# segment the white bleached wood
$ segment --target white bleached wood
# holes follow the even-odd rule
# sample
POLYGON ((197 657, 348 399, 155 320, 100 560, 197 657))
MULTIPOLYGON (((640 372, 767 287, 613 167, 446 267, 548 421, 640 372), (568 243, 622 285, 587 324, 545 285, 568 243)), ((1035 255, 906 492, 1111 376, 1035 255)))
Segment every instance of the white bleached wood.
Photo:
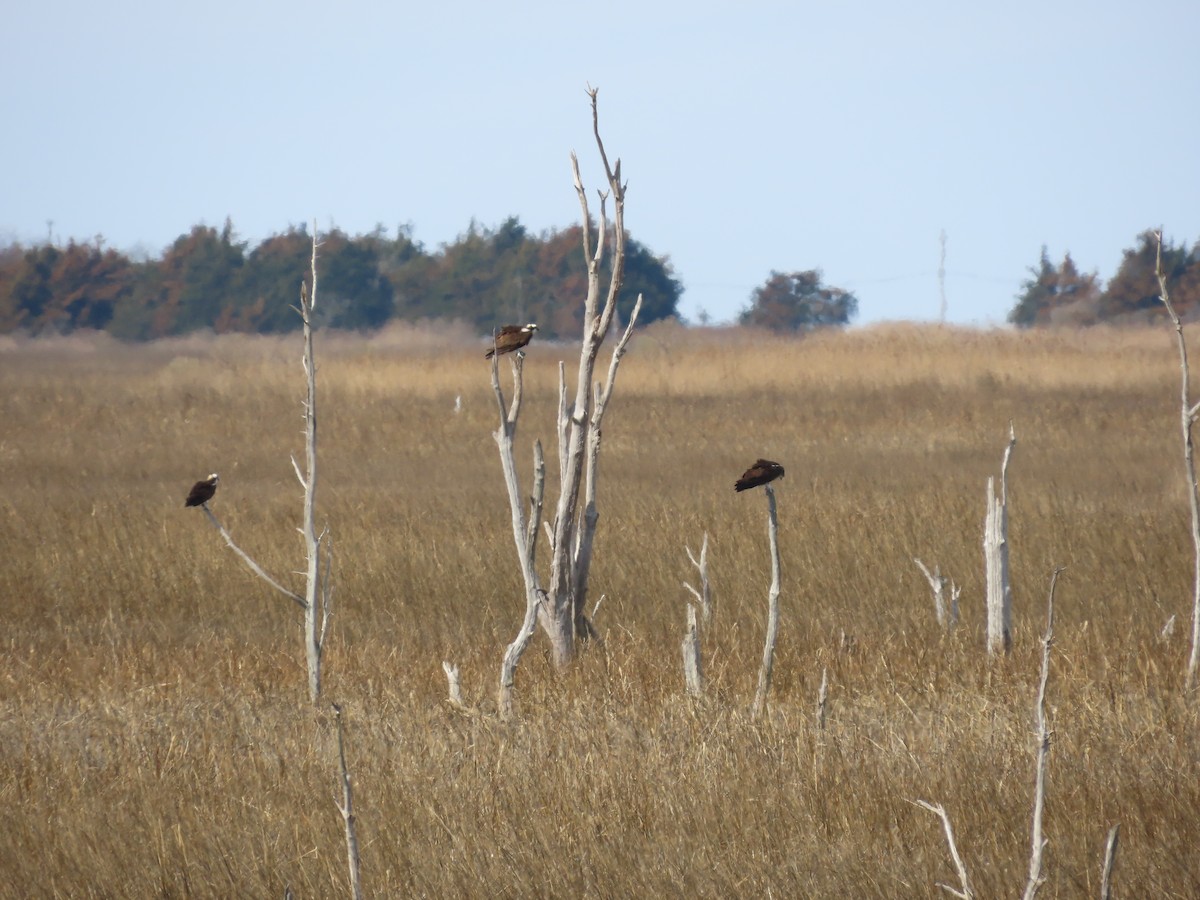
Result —
POLYGON ((311 290, 302 282, 300 312, 302 321, 304 345, 303 366, 306 376, 307 395, 304 403, 305 433, 305 473, 296 472, 304 488, 302 531, 307 559, 305 606, 305 647, 310 701, 317 703, 321 688, 321 671, 325 629, 331 606, 331 595, 321 587, 330 583, 321 577, 321 540, 324 535, 318 536, 315 524, 315 506, 317 483, 316 365, 314 352, 313 319, 317 296, 318 271, 317 266, 319 244, 316 224, 314 220, 311 259, 311 290))
MULTIPOLYGON (((914 558, 915 563, 923 573, 930 585, 934 600, 935 614, 938 624, 944 628, 952 629, 957 623, 957 604, 948 607, 945 596, 945 588, 948 580, 941 575, 939 567, 935 565, 932 573, 919 558, 914 558)), ((952 584, 951 589, 956 600, 955 588, 952 584)))
POLYGON ((1050 657, 1053 640, 1053 622, 1055 590, 1059 574, 1064 570, 1059 566, 1053 571, 1047 604, 1047 627, 1042 641, 1043 649, 1041 674, 1035 710, 1037 737, 1035 788, 1031 832, 1031 849, 1028 879, 1023 896, 1024 900, 1034 900, 1038 889, 1044 880, 1042 874, 1043 858, 1048 841, 1043 834, 1043 821, 1048 760, 1051 738, 1046 709, 1046 693, 1049 679, 1050 657))
POLYGON ((1116 823, 1110 830, 1107 837, 1102 874, 1100 896, 1101 900, 1111 900, 1112 892, 1112 877, 1115 864, 1120 828, 1120 824, 1116 823))
POLYGON ((1002 461, 999 497, 995 494, 995 478, 989 477, 987 485, 987 500, 983 546, 985 561, 987 624, 987 650, 989 655, 1010 652, 1012 640, 1012 594, 1009 569, 1008 519, 1007 504, 1007 469, 1016 440, 1014 427, 1010 421, 1009 438, 1002 461))
POLYGON ((916 800, 915 804, 936 815, 941 819, 950 853, 960 881, 960 888, 957 889, 950 885, 939 882, 937 886, 962 900, 973 900, 975 895, 969 881, 968 873, 957 848, 950 820, 945 808, 940 804, 932 804, 922 800, 916 800))
POLYGON ((1197 481, 1193 435, 1192 429, 1200 410, 1200 403, 1193 405, 1190 399, 1190 376, 1188 352, 1182 324, 1171 302, 1162 265, 1162 233, 1161 228, 1157 233, 1156 274, 1160 292, 1159 296, 1167 311, 1175 331, 1181 370, 1181 405, 1180 424, 1184 453, 1185 475, 1188 484, 1193 555, 1192 642, 1186 672, 1186 686, 1189 691, 1194 686, 1197 669, 1200 664, 1200 486, 1197 481))
POLYGON ((708 534, 704 531, 699 560, 685 544, 685 551, 692 565, 697 569, 700 585, 699 590, 686 581, 682 585, 694 595, 700 607, 701 615, 701 621, 706 628, 710 625, 712 617, 712 606, 711 589, 707 569, 708 534))
POLYGON ((768 595, 768 617, 764 648, 752 713, 752 718, 757 719, 765 710, 772 677, 774 651, 778 633, 780 614, 779 598, 780 592, 781 570, 778 543, 778 524, 775 492, 772 485, 768 484, 764 487, 768 502, 768 527, 772 566, 772 577, 768 595))
MULTIPOLYGON (((501 421, 494 435, 499 451, 510 507, 512 530, 525 591, 525 607, 523 621, 517 635, 507 648, 502 661, 497 698, 498 714, 502 720, 511 719, 513 712, 513 695, 516 669, 532 637, 540 606, 542 593, 535 567, 536 541, 531 533, 536 534, 536 523, 526 524, 514 457, 514 443, 523 395, 523 356, 514 353, 511 358, 513 385, 513 397, 507 408, 498 373, 499 357, 494 355, 491 361, 491 379, 501 421)), ((540 511, 543 500, 539 493, 544 487, 544 461, 538 441, 535 445, 535 493, 531 498, 531 508, 540 511)))
POLYGON ((468 709, 462 697, 460 671, 457 665, 444 660, 441 665, 448 681, 448 698, 451 705, 460 710, 468 709))
POLYGON ((696 608, 694 604, 688 602, 687 609, 687 621, 685 633, 681 646, 685 684, 688 694, 693 697, 703 696, 703 679, 696 608))
POLYGON ((357 823, 353 808, 352 780, 346 761, 341 707, 335 703, 332 707, 335 719, 339 760, 339 776, 341 791, 341 801, 335 799, 335 803, 343 819, 347 858, 353 900, 362 900, 362 893, 359 850, 356 827, 357 823))
POLYGON ((212 512, 207 504, 202 504, 202 509, 210 522, 218 531, 227 544, 247 565, 252 571, 272 587, 292 600, 302 609, 306 609, 306 601, 303 597, 283 586, 271 576, 251 557, 235 543, 229 533, 212 512))
POLYGON ((532 633, 532 622, 540 623, 549 638, 553 663, 561 669, 574 658, 577 639, 599 638, 584 611, 598 515, 596 491, 602 420, 610 401, 620 359, 624 353, 641 306, 639 297, 628 325, 615 347, 604 386, 592 386, 598 354, 615 318, 617 301, 624 275, 626 231, 624 225, 625 184, 620 180, 620 162, 610 167, 598 126, 597 91, 589 88, 595 141, 605 169, 608 190, 600 194, 599 214, 593 223, 576 156, 571 154, 572 177, 580 204, 583 254, 588 272, 579 367, 575 376, 573 400, 569 392, 565 363, 560 362, 557 427, 560 492, 546 527, 550 558, 548 589, 542 590, 532 565, 537 521, 524 526, 511 445, 519 410, 520 379, 515 376, 512 408, 506 412, 493 359, 492 378, 502 425, 496 433, 512 509, 513 523, 526 591, 526 617, 517 638, 507 651, 502 671, 499 709, 502 716, 511 711, 513 671, 532 633), (607 289, 601 286, 601 270, 607 253, 612 259, 607 289), (615 208, 610 231, 607 202, 611 196, 615 208))

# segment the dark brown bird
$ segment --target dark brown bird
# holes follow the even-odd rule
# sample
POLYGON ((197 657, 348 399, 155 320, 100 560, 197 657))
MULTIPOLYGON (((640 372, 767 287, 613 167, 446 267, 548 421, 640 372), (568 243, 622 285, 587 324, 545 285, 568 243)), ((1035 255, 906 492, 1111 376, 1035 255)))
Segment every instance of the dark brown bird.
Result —
POLYGON ((219 480, 218 474, 214 473, 208 479, 196 482, 191 489, 185 501, 185 507, 206 506, 215 494, 219 480))
POLYGON ((743 475, 735 484, 735 492, 741 492, 762 485, 768 484, 778 478, 784 477, 785 471, 782 465, 776 462, 760 458, 743 475))
POLYGON ((505 325, 496 330, 494 334, 494 347, 485 353, 485 358, 490 359, 495 355, 501 355, 520 350, 527 345, 538 328, 536 324, 530 323, 523 326, 519 325, 505 325))

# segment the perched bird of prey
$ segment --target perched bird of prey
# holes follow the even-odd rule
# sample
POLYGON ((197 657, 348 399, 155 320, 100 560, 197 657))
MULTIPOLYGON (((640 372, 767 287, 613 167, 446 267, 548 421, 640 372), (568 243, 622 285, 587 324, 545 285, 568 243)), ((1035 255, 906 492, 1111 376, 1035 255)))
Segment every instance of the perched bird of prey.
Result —
POLYGON ((485 353, 485 358, 490 359, 495 355, 501 355, 515 351, 519 351, 529 343, 534 333, 539 329, 533 322, 525 325, 505 325, 496 330, 494 334, 494 347, 485 353))
POLYGON ((191 489, 185 501, 185 507, 206 506, 215 494, 219 480, 218 474, 214 473, 204 480, 196 482, 191 489))
POLYGON ((784 476, 785 472, 783 466, 776 462, 759 458, 743 475, 735 484, 735 491, 740 492, 762 485, 766 484, 784 476))

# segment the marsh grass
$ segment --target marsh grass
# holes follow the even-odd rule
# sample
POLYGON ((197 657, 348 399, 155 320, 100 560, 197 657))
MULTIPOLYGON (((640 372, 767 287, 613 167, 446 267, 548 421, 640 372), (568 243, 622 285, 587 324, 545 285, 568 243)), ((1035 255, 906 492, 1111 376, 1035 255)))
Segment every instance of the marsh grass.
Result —
MULTIPOLYGON (((459 331, 318 336, 321 472, 318 509, 334 533, 338 587, 324 692, 345 706, 366 890, 370 896, 931 896, 953 873, 939 824, 910 800, 945 803, 979 895, 1014 895, 1026 877, 1033 770, 1032 718, 1047 582, 1054 565, 1068 566, 1059 583, 1049 705, 1053 733, 1045 827, 1050 843, 1043 897, 1096 895, 1107 828, 1121 821, 1118 896, 1192 897, 1200 893, 1200 739, 1195 703, 1181 695, 1189 606, 1190 545, 1177 430, 1176 366, 1169 334, 1152 331, 1001 333, 893 325, 799 340, 658 326, 639 335, 626 359, 606 430, 592 596, 607 595, 597 621, 606 643, 559 677, 537 641, 518 674, 519 723, 504 728, 489 717, 501 654, 519 622, 522 598, 492 432, 496 415, 481 349, 459 331), (1015 640, 1012 657, 990 663, 983 657, 982 523, 986 476, 997 472, 1011 418, 1019 437, 1009 474, 1015 640), (788 466, 779 491, 783 619, 768 717, 749 721, 769 578, 764 497, 733 494, 732 481, 759 454, 788 466), (703 639, 708 699, 686 703, 678 650, 691 571, 684 549, 709 531, 715 626, 703 639), (962 627, 940 633, 916 555, 962 584, 962 627), (485 713, 466 717, 446 704, 441 659, 458 661, 467 698, 485 713), (824 667, 831 681, 827 729, 817 732, 813 708, 824 667), (1169 615, 1180 617, 1173 639, 1158 639, 1169 615)), ((329 713, 306 704, 299 612, 248 574, 182 496, 198 476, 222 473, 216 509, 239 543, 282 579, 301 568, 300 495, 287 456, 303 450, 298 342, 228 336, 127 347, 99 337, 0 344, 0 622, 0 892, 5 896, 283 896, 340 896, 347 890, 329 713)), ((574 362, 574 348, 539 345, 530 350, 519 462, 527 479, 534 436, 551 445, 558 358, 574 362)))

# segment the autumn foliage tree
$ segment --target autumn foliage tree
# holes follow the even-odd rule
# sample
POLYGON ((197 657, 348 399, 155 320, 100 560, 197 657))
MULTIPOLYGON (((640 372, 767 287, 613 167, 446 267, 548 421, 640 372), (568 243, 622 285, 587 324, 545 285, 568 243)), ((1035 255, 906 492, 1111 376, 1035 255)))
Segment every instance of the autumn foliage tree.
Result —
POLYGON ((1029 269, 1030 277, 1022 285, 1022 292, 1008 318, 1011 323, 1023 327, 1052 324, 1092 324, 1097 321, 1098 311, 1097 304, 1101 292, 1095 273, 1081 274, 1068 252, 1060 265, 1055 265, 1049 257, 1047 248, 1043 245, 1039 266, 1029 269))
POLYGON ((752 293, 749 307, 743 310, 739 318, 740 324, 766 328, 782 332, 807 331, 821 327, 847 325, 858 313, 858 300, 851 292, 822 284, 820 270, 786 273, 772 271, 767 281, 752 293))
POLYGON ((8 331, 21 329, 35 333, 66 332, 77 328, 102 329, 108 326, 118 305, 131 295, 135 278, 133 266, 125 256, 110 249, 106 251, 99 240, 94 245, 71 242, 64 248, 44 245, 23 250, 11 247, 0 259, 3 271, 0 275, 0 327, 8 331))
MULTIPOLYGON (((1060 265, 1054 265, 1043 247, 1039 266, 1029 268, 1030 278, 1023 282, 1014 307, 1009 313, 1009 322, 1022 327, 1053 325, 1090 325, 1102 322, 1118 324, 1145 322, 1163 318, 1166 314, 1159 299, 1160 292, 1155 268, 1158 251, 1158 239, 1154 229, 1140 234, 1134 247, 1125 250, 1116 273, 1102 288, 1096 274, 1081 274, 1068 252, 1060 265)), ((1162 248, 1163 273, 1174 305, 1181 319, 1185 321, 1200 316, 1200 242, 1191 248, 1166 240, 1162 248)))
MULTIPOLYGON (((286 287, 293 272, 306 264, 311 239, 305 226, 292 227, 252 247, 238 239, 229 220, 219 229, 200 224, 174 241, 159 258, 135 263, 119 253, 92 245, 0 247, 0 331, 69 331, 78 327, 105 328, 121 339, 141 340, 211 329, 220 332, 284 332, 297 328, 286 287)), ((365 235, 351 236, 335 228, 322 234, 323 294, 317 325, 348 329, 375 329, 391 319, 459 319, 487 334, 498 321, 537 321, 548 338, 580 333, 582 313, 564 300, 586 292, 586 278, 578 272, 577 251, 583 237, 580 225, 533 235, 513 216, 493 229, 474 222, 455 241, 430 254, 404 225, 391 237, 380 227, 365 235)), ((641 316, 645 322, 675 315, 682 289, 668 261, 626 234, 626 289, 618 301, 618 320, 625 321, 639 292, 644 296, 641 316)))

